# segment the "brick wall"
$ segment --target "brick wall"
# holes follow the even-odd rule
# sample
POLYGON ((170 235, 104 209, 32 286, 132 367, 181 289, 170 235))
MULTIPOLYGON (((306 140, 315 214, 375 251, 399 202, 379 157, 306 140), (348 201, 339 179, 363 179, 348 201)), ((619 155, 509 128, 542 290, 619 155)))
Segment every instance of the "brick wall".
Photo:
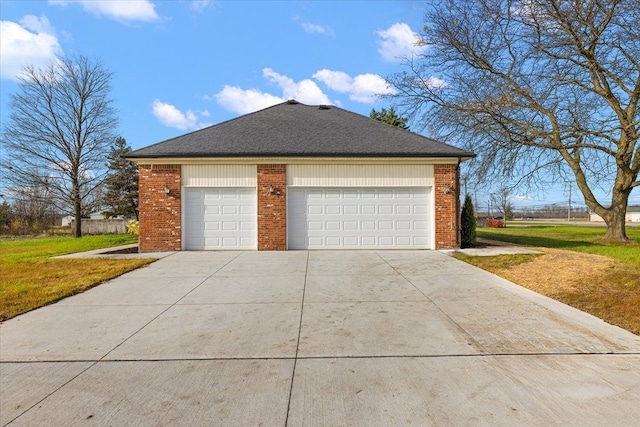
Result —
POLYGON ((286 165, 282 164, 259 164, 257 167, 257 198, 258 234, 258 250, 286 250, 286 165), (268 191, 271 185, 274 191, 272 194, 268 191))
POLYGON ((140 224, 139 247, 139 252, 170 251, 181 250, 181 165, 146 165, 139 165, 139 220, 140 224), (165 187, 170 189, 168 195, 165 191, 165 187))
POLYGON ((435 239, 436 249, 447 249, 456 247, 456 196, 455 189, 457 185, 456 180, 456 164, 436 164, 434 167, 434 186, 435 208, 435 239), (450 194, 446 194, 446 187, 447 183, 451 189, 450 194))
MULTIPOLYGON (((139 165, 140 212, 140 251, 144 252, 181 250, 181 165, 139 165), (165 186, 169 188, 170 194, 165 194, 165 186)), ((258 250, 286 250, 286 164, 265 164, 257 166, 257 184, 258 250), (271 185, 274 190, 273 194, 268 193, 271 185)), ((456 244, 456 164, 434 165, 435 231, 435 239, 436 249, 455 248, 456 244), (447 195, 445 188, 448 183, 452 191, 447 195)))

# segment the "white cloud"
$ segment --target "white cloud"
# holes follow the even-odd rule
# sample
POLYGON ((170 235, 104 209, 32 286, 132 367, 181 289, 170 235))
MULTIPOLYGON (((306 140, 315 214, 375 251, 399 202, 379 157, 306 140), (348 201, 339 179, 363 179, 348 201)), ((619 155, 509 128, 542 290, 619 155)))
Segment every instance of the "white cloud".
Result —
POLYGON ((274 71, 270 68, 263 68, 263 76, 271 82, 276 84, 282 89, 284 98, 289 99, 295 99, 301 103, 313 105, 323 104, 327 105, 331 103, 328 97, 322 91, 314 81, 307 79, 296 82, 292 79, 284 75, 282 75, 274 71))
POLYGON ((209 112, 207 111, 200 112, 189 110, 183 113, 172 104, 165 103, 157 99, 152 103, 153 113, 165 126, 172 127, 182 130, 198 129, 211 125, 207 123, 200 122, 200 118, 205 117, 209 117, 209 112))
POLYGON ((398 62, 405 58, 409 58, 423 53, 426 47, 421 41, 420 37, 417 33, 413 32, 407 23, 396 23, 387 29, 376 32, 382 39, 378 51, 385 60, 392 62, 398 62))
POLYGON ((428 78, 422 80, 420 83, 422 86, 428 89, 439 89, 447 87, 448 85, 445 80, 433 76, 429 76, 428 78))
POLYGON ((211 0, 192 0, 190 4, 190 9, 196 12, 202 13, 212 2, 211 0))
POLYGON ((312 105, 331 104, 329 98, 322 91, 314 81, 307 79, 297 82, 287 76, 280 74, 269 68, 263 68, 263 75, 269 82, 278 86, 282 93, 280 96, 254 89, 243 89, 239 87, 227 85, 218 93, 212 96, 204 96, 207 100, 215 99, 219 105, 228 110, 241 114, 245 114, 260 110, 283 102, 289 99, 295 99, 302 103, 312 105))
MULTIPOLYGON (((302 103, 312 105, 341 105, 339 100, 332 101, 312 79, 305 79, 296 81, 269 68, 263 68, 263 75, 268 81, 278 86, 282 92, 280 96, 254 89, 243 89, 239 87, 227 85, 218 93, 212 96, 205 96, 205 99, 211 100, 215 99, 219 105, 228 110, 241 114, 246 114, 281 103, 288 99, 295 99, 302 103)), ((315 73, 312 77, 326 85, 329 89, 341 93, 347 93, 352 101, 364 103, 374 103, 379 96, 395 93, 394 89, 389 86, 385 79, 375 74, 361 74, 352 78, 346 72, 323 69, 315 73)))
POLYGON ((293 18, 295 21, 299 21, 301 26, 306 33, 313 34, 317 34, 331 36, 335 36, 334 30, 330 27, 312 23, 305 21, 301 18, 297 16, 293 18))
POLYGON ((65 7, 70 4, 78 4, 87 12, 93 13, 98 16, 106 16, 117 21, 126 23, 135 21, 150 22, 155 22, 161 19, 155 10, 155 5, 148 0, 131 0, 123 1, 101 0, 49 0, 49 4, 62 6, 65 7))
POLYGON ((326 85, 331 89, 338 92, 345 93, 350 92, 352 88, 353 83, 353 79, 346 73, 341 71, 334 71, 326 69, 322 69, 315 73, 312 77, 320 81, 326 85))
POLYGON ((388 84, 385 79, 379 76, 379 75, 367 73, 356 76, 354 79, 353 89, 350 98, 355 101, 365 103, 372 103, 381 95, 389 95, 395 93, 395 92, 388 84))
POLYGON ((252 89, 244 90, 238 87, 226 85, 221 91, 212 97, 206 95, 205 99, 215 99, 219 105, 228 110, 241 114, 247 114, 256 111, 284 102, 286 99, 252 89))
POLYGON ((395 93, 394 89, 389 86, 385 79, 378 75, 369 73, 357 75, 353 78, 346 73, 341 71, 334 71, 326 69, 322 69, 315 73, 312 77, 322 82, 331 89, 341 93, 348 93, 350 100, 363 103, 374 103, 379 95, 387 95, 395 93))
POLYGON ((38 17, 31 15, 26 15, 18 23, 10 21, 0 21, 0 49, 2 56, 0 63, 0 78, 9 79, 16 79, 24 66, 31 65, 38 67, 47 66, 56 60, 56 56, 63 53, 55 33, 48 20, 45 16, 38 17))

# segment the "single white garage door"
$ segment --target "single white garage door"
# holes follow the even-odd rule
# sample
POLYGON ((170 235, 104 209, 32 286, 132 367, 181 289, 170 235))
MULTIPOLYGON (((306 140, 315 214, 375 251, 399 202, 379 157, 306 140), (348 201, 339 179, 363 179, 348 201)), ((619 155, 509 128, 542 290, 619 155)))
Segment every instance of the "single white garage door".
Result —
POLYGON ((256 188, 185 188, 184 219, 184 249, 191 250, 253 249, 257 248, 256 188))
POLYGON ((337 188, 333 189, 289 188, 288 197, 288 245, 290 249, 430 249, 429 188, 337 188))

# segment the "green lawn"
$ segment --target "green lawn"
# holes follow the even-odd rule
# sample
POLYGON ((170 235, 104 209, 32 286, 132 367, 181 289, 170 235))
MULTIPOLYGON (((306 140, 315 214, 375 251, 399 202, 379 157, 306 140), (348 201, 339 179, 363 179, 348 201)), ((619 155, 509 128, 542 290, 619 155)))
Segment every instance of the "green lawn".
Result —
POLYGON ((605 227, 581 226, 567 226, 563 225, 553 226, 534 226, 508 227, 500 229, 492 228, 477 228, 477 234, 479 238, 508 242, 523 245, 562 249, 606 256, 621 262, 640 266, 640 227, 627 227, 627 236, 633 240, 633 244, 625 245, 603 244, 598 242, 605 234, 605 227))
POLYGON ((7 241, 0 241, 0 322, 17 315, 83 291, 98 284, 153 261, 149 259, 52 259, 49 257, 128 244, 137 242, 137 236, 125 235, 102 235, 77 238, 65 237, 7 241))

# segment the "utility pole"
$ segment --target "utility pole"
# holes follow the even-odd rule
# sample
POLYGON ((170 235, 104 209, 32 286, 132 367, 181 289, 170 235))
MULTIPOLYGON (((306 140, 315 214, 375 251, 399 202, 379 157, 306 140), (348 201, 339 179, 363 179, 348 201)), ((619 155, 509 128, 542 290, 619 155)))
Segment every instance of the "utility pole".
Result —
POLYGON ((474 207, 477 215, 479 214, 479 210, 480 206, 478 205, 477 190, 477 185, 474 189, 475 197, 475 202, 474 207))
POLYGON ((565 185, 568 185, 568 214, 567 219, 569 223, 571 220, 571 214, 572 194, 572 182, 574 181, 565 181, 565 185))
POLYGON ((569 186, 568 207, 568 221, 571 221, 571 186, 569 186))

